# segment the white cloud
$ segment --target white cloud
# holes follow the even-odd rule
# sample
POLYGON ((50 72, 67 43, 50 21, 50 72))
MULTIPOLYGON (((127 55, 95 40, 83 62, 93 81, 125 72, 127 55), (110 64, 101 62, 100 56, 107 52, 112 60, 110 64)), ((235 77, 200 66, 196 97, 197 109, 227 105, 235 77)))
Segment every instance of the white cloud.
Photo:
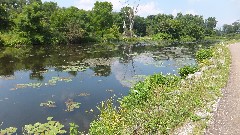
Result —
POLYGON ((156 7, 157 4, 154 2, 148 2, 150 3, 142 4, 139 6, 139 10, 137 14, 141 16, 145 17, 149 15, 155 15, 161 13, 162 13, 164 12, 156 7))
POLYGON ((182 12, 181 11, 181 10, 174 9, 172 12, 172 15, 176 17, 178 13, 182 12))
POLYGON ((194 10, 190 9, 192 10, 188 10, 184 13, 187 14, 198 15, 198 13, 194 10))
MULTIPOLYGON (((138 15, 146 17, 148 15, 153 15, 161 13, 163 13, 163 11, 159 9, 158 9, 156 5, 158 5, 154 2, 152 1, 144 4, 140 4, 140 6, 138 8, 138 13, 137 13, 138 15)), ((97 0, 75 0, 75 4, 79 9, 90 10, 93 8, 94 4, 97 0)), ((113 11, 120 11, 121 8, 125 6, 127 6, 127 4, 123 2, 126 0, 98 0, 100 1, 104 1, 111 2, 113 5, 113 11)), ((132 6, 136 7, 138 3, 130 3, 129 6, 132 6)))
POLYGON ((186 11, 179 9, 175 9, 172 11, 172 15, 176 17, 178 13, 189 14, 195 15, 199 15, 197 11, 196 13, 196 11, 192 9, 188 10, 184 10, 186 11))
MULTIPOLYGON (((75 4, 79 9, 90 10, 94 7, 94 4, 97 0, 79 0, 75 0, 74 4, 75 2, 75 4)), ((124 2, 121 2, 124 0, 98 0, 99 1, 103 2, 104 1, 111 2, 113 6, 113 10, 115 11, 119 11, 124 5, 124 2)))
POLYGON ((97 0, 75 0, 74 4, 75 2, 75 4, 79 9, 90 10, 93 8, 94 4, 96 1, 97 0))

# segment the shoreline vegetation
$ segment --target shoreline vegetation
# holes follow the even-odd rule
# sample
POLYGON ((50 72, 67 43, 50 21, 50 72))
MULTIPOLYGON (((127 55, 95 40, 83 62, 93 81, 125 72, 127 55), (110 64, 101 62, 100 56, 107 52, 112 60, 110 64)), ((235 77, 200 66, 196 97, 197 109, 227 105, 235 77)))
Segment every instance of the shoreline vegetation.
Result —
POLYGON ((170 75, 165 76, 160 74, 149 76, 146 80, 135 85, 130 91, 129 95, 120 99, 120 107, 118 108, 114 107, 111 100, 102 103, 99 109, 101 113, 98 120, 91 123, 90 134, 96 134, 100 133, 105 134, 148 134, 146 133, 155 134, 172 134, 180 132, 184 129, 184 125, 191 129, 187 131, 191 133, 203 134, 208 122, 211 117, 211 113, 213 110, 212 106, 221 95, 221 90, 226 84, 229 76, 230 56, 229 51, 226 44, 220 43, 206 50, 201 50, 196 53, 197 63, 198 70, 195 70, 196 67, 183 67, 182 72, 182 79, 176 76, 170 75))
POLYGON ((150 15, 146 17, 142 17, 135 14, 134 8, 129 7, 131 6, 122 7, 119 12, 113 12, 113 6, 111 2, 96 2, 91 10, 86 11, 72 6, 67 8, 58 6, 57 3, 51 2, 42 2, 41 0, 21 1, 10 2, 6 0, 0 1, 0 45, 8 47, 18 47, 36 45, 56 45, 79 44, 93 42, 110 42, 144 40, 180 42, 193 42, 205 40, 222 34, 222 31, 214 29, 216 28, 217 21, 215 17, 209 17, 205 19, 203 16, 199 15, 185 14, 179 13, 175 16, 166 14, 150 15))
MULTIPOLYGON (((99 107, 100 113, 99 118, 91 123, 89 133, 90 134, 147 134, 145 133, 158 134, 190 133, 197 134, 203 134, 212 116, 213 111, 219 97, 221 97, 221 89, 224 88, 229 77, 230 64, 231 62, 230 53, 227 47, 230 44, 238 40, 234 40, 220 43, 207 49, 201 49, 196 53, 197 65, 193 66, 186 66, 180 69, 179 74, 182 76, 156 74, 148 77, 143 81, 138 83, 131 88, 129 95, 117 100, 120 104, 119 108, 113 105, 113 98, 103 102, 99 107)), ((51 133, 55 134, 66 133, 67 131, 63 130, 63 125, 49 117, 47 123, 37 123, 33 125, 27 125, 23 128, 25 134, 30 133, 51 133), (51 126, 56 126, 55 130, 53 133, 51 126)), ((69 134, 84 134, 84 132, 78 132, 78 126, 71 122, 69 134)), ((18 129, 11 127, 0 131, 1 134, 14 134, 18 129)))

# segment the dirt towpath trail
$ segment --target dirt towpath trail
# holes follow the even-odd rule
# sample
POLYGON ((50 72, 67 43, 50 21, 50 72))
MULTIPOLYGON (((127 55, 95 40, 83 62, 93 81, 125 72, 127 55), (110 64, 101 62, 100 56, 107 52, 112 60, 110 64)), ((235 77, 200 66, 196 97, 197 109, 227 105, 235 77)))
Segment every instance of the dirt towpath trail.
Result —
POLYGON ((209 135, 240 135, 240 43, 235 43, 237 44, 232 44, 229 46, 230 52, 231 50, 232 62, 230 72, 230 77, 228 83, 226 87, 223 91, 223 96, 220 101, 217 110, 214 115, 214 120, 213 122, 207 130, 206 134, 209 135))

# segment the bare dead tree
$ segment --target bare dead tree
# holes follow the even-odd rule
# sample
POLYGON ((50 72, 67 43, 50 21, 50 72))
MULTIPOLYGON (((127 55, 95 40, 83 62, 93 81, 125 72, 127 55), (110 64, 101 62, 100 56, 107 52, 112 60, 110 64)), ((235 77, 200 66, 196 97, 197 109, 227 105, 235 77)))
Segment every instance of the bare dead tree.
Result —
POLYGON ((126 6, 123 7, 130 7, 126 12, 125 10, 123 11, 125 16, 128 19, 129 23, 129 27, 128 29, 126 25, 126 21, 124 18, 123 23, 123 27, 124 31, 123 35, 124 34, 126 35, 129 30, 130 34, 130 38, 132 38, 134 34, 133 30, 134 22, 135 17, 139 10, 139 6, 140 0, 135 0, 131 6, 130 1, 131 0, 124 0, 126 1, 122 4, 126 6))

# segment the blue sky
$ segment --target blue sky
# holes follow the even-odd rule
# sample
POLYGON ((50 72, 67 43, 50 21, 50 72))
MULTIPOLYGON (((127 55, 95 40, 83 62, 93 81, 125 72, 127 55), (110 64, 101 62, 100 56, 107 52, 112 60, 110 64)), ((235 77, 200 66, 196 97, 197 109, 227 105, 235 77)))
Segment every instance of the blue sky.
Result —
MULTIPOLYGON (((129 0, 130 5, 134 6, 138 5, 135 3, 140 3, 138 15, 146 17, 148 15, 161 13, 170 14, 176 15, 176 13, 181 12, 185 14, 188 13, 200 15, 204 15, 204 18, 211 17, 216 17, 218 22, 218 27, 222 26, 224 24, 230 24, 234 22, 235 21, 240 19, 240 0, 139 0, 129 0)), ((64 7, 75 6, 81 9, 90 10, 93 6, 94 4, 97 0, 42 0, 43 2, 48 1, 50 1, 57 2, 59 6, 64 7)), ((100 1, 107 1, 112 3, 113 5, 114 11, 118 11, 122 8, 121 7, 125 6, 124 1, 127 1, 125 0, 99 0, 100 1)))

